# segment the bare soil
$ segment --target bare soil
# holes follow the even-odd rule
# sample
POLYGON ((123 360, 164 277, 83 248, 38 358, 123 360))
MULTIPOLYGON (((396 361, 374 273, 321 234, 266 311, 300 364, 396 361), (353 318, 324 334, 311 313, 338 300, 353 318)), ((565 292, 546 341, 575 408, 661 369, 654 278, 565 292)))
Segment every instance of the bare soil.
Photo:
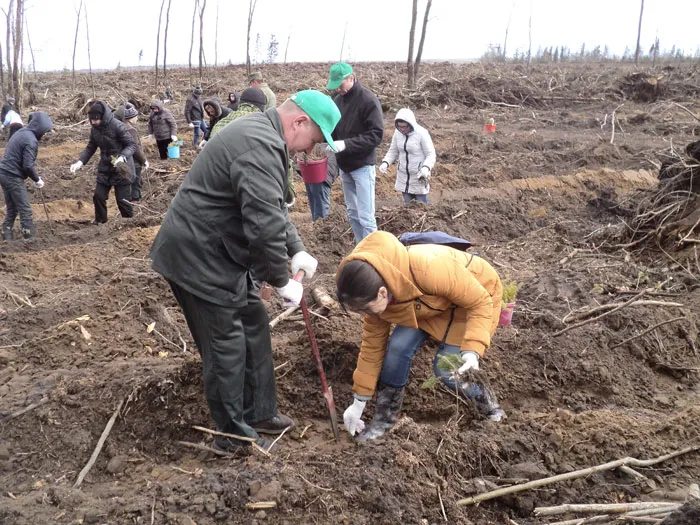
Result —
MULTIPOLYGON (((68 170, 86 143, 89 129, 80 110, 93 89, 88 76, 80 77, 79 92, 72 92, 70 75, 29 77, 27 103, 54 116, 57 131, 43 139, 38 158, 50 224, 37 192, 31 196, 39 235, 33 242, 0 242, 0 522, 24 525, 43 523, 177 524, 252 523, 385 523, 536 524, 557 520, 534 518, 533 507, 560 504, 684 499, 690 483, 700 480, 700 455, 692 452, 644 470, 641 482, 616 469, 467 507, 456 504, 461 499, 496 486, 563 473, 628 456, 646 459, 700 443, 700 396, 697 324, 700 308, 698 243, 662 250, 652 243, 621 249, 608 233, 622 224, 618 203, 637 191, 655 187, 658 155, 697 139, 699 114, 697 66, 667 66, 662 87, 651 91, 620 64, 569 64, 549 67, 425 64, 417 90, 403 90, 404 66, 393 64, 362 64, 357 67, 360 81, 379 94, 386 111, 383 155, 392 136, 394 111, 408 104, 433 137, 438 154, 429 205, 402 206, 392 171, 377 179, 377 223, 392 233, 437 229, 464 237, 506 277, 522 283, 511 326, 499 329, 481 365, 509 417, 502 424, 485 421, 447 392, 420 388, 431 372, 432 347, 420 351, 413 366, 401 422, 383 442, 359 446, 345 432, 334 442, 303 322, 298 316, 279 323, 273 331, 280 408, 295 419, 297 427, 282 438, 279 451, 230 459, 182 447, 177 442, 212 443, 192 425, 212 427, 203 393, 200 361, 182 315, 165 282, 149 268, 148 250, 171 200, 197 154, 181 113, 191 85, 186 70, 168 72, 176 99, 170 104, 186 142, 179 160, 159 161, 155 145, 145 145, 152 168, 145 176, 143 198, 133 219, 120 219, 112 196, 108 224, 92 226, 95 159, 74 176, 68 170), (648 299, 683 304, 632 306, 555 337, 570 312, 629 298, 646 287, 653 289, 648 299), (79 489, 72 486, 121 400, 123 407, 95 464, 79 489), (616 347, 656 324, 680 316, 685 317, 616 347), (260 511, 246 504, 273 501, 276 507, 260 511), (498 131, 486 135, 483 124, 493 116, 498 131), (617 107, 614 143, 610 115, 617 107)), ((339 181, 333 188, 331 216, 312 224, 300 179, 292 217, 309 251, 321 261, 313 285, 333 290, 333 271, 353 246, 339 181)), ((313 325, 340 418, 351 399, 352 374, 360 345, 361 318, 334 310, 325 318, 313 316, 313 325)), ((95 95, 117 105, 123 97, 146 103, 157 94, 152 72, 116 71, 94 76, 95 95)), ((270 65, 265 71, 280 100, 300 88, 324 86, 327 64, 270 65)), ((203 84, 206 96, 244 87, 244 68, 228 67, 211 72, 203 84)), ((284 310, 275 296, 267 305, 271 319, 284 310)))

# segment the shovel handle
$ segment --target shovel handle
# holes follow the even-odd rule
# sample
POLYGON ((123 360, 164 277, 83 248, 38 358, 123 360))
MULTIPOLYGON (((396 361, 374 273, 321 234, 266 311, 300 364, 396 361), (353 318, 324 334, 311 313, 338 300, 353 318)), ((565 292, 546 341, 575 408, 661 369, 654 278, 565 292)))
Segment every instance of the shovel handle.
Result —
POLYGON ((294 280, 301 283, 305 275, 305 271, 303 270, 299 270, 295 275, 293 278, 294 280))

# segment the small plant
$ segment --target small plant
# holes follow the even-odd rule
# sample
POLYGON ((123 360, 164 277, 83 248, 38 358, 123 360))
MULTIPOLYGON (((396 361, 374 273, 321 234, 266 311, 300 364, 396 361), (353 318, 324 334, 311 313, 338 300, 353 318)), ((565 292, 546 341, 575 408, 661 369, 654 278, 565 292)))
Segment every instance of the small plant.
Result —
POLYGON ((509 303, 515 302, 519 290, 522 286, 522 283, 519 283, 514 280, 510 279, 502 280, 503 289, 502 302, 502 309, 509 303))
MULTIPOLYGON (((459 354, 451 354, 440 356, 437 363, 437 368, 440 370, 452 373, 456 372, 464 363, 464 362, 459 354)), ((440 379, 436 376, 432 376, 425 381, 421 386, 422 389, 432 389, 440 383, 440 379)))

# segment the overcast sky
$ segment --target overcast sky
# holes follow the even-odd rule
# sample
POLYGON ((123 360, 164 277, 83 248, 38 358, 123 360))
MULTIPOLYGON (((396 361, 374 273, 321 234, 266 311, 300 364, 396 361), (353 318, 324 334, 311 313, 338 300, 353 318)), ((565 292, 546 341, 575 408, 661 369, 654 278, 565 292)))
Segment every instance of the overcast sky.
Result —
MULTIPOLYGON (((580 2, 565 0, 497 0, 482 2, 463 0, 434 0, 430 15, 423 59, 465 59, 481 57, 490 44, 503 44, 506 25, 511 17, 507 46, 508 54, 528 49, 528 21, 532 7, 532 48, 565 45, 578 52, 584 42, 587 48, 608 45, 611 53, 621 55, 627 45, 633 52, 636 40, 640 0, 587 0, 580 2)), ((334 2, 327 0, 257 0, 251 33, 251 56, 255 51, 256 35, 260 35, 262 60, 273 33, 279 44, 278 62, 283 62, 288 40, 287 62, 339 60, 343 35, 346 30, 343 59, 349 61, 402 61, 406 59, 412 0, 352 0, 348 2, 334 2)), ((141 65, 152 66, 155 60, 158 19, 161 0, 86 0, 92 68, 141 65)), ((38 70, 71 69, 78 0, 26 0, 27 23, 38 70)), ((662 49, 669 49, 674 45, 693 55, 700 44, 697 26, 700 15, 700 0, 645 0, 641 48, 647 51, 658 35, 662 49)), ((208 64, 244 63, 249 0, 207 0, 204 21, 205 56, 208 64), (215 51, 217 9, 218 13, 218 45, 215 51)), ((168 41, 168 64, 187 64, 190 45, 194 0, 172 0, 168 41)), ((76 69, 88 68, 87 38, 83 19, 78 37, 76 69)), ((192 61, 197 64, 198 36, 196 32, 192 61)), ((419 0, 419 29, 426 0, 419 0)), ((25 64, 32 62, 28 50, 25 54, 25 64)))

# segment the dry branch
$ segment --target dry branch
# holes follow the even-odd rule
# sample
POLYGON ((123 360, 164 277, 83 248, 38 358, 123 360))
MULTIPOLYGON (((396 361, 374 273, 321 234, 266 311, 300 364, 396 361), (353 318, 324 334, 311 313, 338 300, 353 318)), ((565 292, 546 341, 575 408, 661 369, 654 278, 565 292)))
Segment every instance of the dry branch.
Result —
POLYGON ((289 316, 300 308, 299 306, 292 306, 280 314, 269 323, 269 327, 270 329, 274 328, 277 324, 289 316))
POLYGON ((19 416, 43 405, 50 400, 47 396, 39 401, 23 408, 12 413, 0 419, 0 423, 4 423, 19 416))
POLYGON ((487 492, 479 495, 459 500, 456 504, 461 505, 473 504, 492 499, 506 495, 541 487, 561 481, 576 479, 587 476, 594 473, 617 468, 624 465, 630 466, 645 467, 654 465, 681 455, 700 450, 700 445, 695 445, 655 458, 647 460, 641 460, 631 457, 627 457, 603 464, 555 476, 532 481, 522 484, 487 492))
POLYGON ((572 513, 614 513, 619 514, 642 510, 649 512, 650 510, 657 511, 662 508, 664 511, 676 509, 681 504, 669 502, 639 502, 637 503, 607 504, 565 504, 557 506, 545 507, 538 507, 534 509, 535 516, 548 516, 572 513))
POLYGON ((554 334, 553 333, 553 337, 557 337, 568 331, 590 323, 600 319, 617 311, 631 304, 643 296, 647 292, 644 290, 632 298, 626 302, 614 309, 594 318, 588 319, 559 331, 554 334))
POLYGON ((613 349, 623 345, 633 340, 641 337, 664 325, 681 320, 683 320, 686 318, 684 316, 681 316, 668 320, 660 322, 651 327, 639 334, 633 336, 625 340, 610 347, 610 349, 613 349))

